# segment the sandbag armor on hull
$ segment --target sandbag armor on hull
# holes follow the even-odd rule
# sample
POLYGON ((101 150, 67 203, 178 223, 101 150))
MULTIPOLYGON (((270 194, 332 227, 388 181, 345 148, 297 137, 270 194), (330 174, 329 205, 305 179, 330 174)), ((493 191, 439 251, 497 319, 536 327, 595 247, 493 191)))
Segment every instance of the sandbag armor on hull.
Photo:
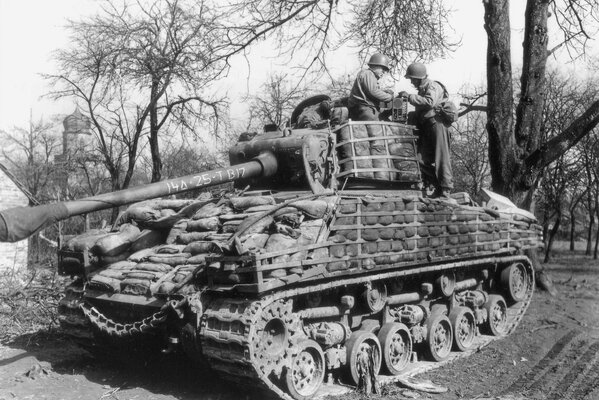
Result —
MULTIPOLYGON (((228 379, 263 387, 283 397, 312 398, 326 378, 340 379, 355 386, 364 381, 365 364, 373 372, 397 375, 422 358, 441 362, 453 351, 467 351, 481 333, 503 337, 514 330, 529 305, 534 287, 534 271, 528 254, 541 245, 541 231, 533 216, 502 199, 479 207, 464 193, 450 199, 425 197, 416 152, 417 133, 414 127, 395 121, 361 122, 343 120, 347 111, 324 95, 307 100, 293 113, 292 122, 302 121, 304 125, 258 135, 246 135, 230 150, 231 167, 152 185, 151 190, 137 189, 134 201, 234 180, 235 188, 214 198, 147 200, 130 205, 111 230, 93 230, 66 241, 59 252, 59 271, 76 277, 59 306, 63 327, 80 336, 95 332, 109 338, 141 340, 146 335, 165 338, 166 343, 211 366, 228 379), (328 120, 314 121, 314 110, 329 110, 328 120), (303 109, 311 111, 310 118, 302 118, 303 109)), ((81 212, 85 205, 65 203, 66 211, 54 219, 81 212)), ((115 193, 113 204, 130 203, 131 195, 115 193)), ((390 115, 401 116, 404 105, 394 103, 390 115)), ((106 203, 102 197, 94 208, 106 203)))

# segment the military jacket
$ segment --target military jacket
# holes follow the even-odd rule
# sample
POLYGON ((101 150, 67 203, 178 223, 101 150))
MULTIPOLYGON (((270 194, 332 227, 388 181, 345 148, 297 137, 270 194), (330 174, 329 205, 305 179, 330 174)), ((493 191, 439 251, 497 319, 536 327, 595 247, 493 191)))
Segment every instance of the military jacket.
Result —
POLYGON ((420 85, 418 88, 418 94, 410 94, 408 97, 408 102, 414 106, 418 119, 431 118, 435 116, 435 112, 434 108, 442 102, 446 97, 444 88, 436 81, 426 78, 421 81, 420 85))
POLYGON ((349 96, 348 104, 350 108, 359 105, 365 105, 378 109, 378 102, 386 102, 392 100, 392 95, 379 88, 378 79, 371 69, 366 69, 359 72, 355 80, 349 96))

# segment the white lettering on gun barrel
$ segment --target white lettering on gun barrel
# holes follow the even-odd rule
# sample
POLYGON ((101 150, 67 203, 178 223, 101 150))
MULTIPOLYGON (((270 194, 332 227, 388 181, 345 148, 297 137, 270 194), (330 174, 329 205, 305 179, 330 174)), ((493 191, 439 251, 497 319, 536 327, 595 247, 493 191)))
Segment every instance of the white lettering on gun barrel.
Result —
POLYGON ((225 170, 224 172, 227 176, 223 176, 223 171, 210 172, 194 176, 190 180, 171 181, 165 182, 168 190, 169 194, 187 190, 191 188, 205 186, 212 184, 220 183, 222 181, 235 180, 245 176, 246 169, 242 167, 238 168, 233 168, 225 170))

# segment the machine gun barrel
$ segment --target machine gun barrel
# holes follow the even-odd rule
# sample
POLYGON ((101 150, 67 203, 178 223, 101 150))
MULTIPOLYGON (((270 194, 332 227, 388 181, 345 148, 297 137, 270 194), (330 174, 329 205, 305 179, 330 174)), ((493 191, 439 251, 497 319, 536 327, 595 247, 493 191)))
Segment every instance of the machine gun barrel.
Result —
POLYGON ((74 216, 124 205, 144 200, 212 186, 237 180, 260 176, 270 176, 276 172, 278 166, 276 156, 271 151, 264 151, 250 161, 233 166, 139 186, 118 191, 66 202, 62 202, 31 207, 19 207, 5 210, 0 212, 0 242, 15 242, 27 238, 44 227, 61 220, 74 216))

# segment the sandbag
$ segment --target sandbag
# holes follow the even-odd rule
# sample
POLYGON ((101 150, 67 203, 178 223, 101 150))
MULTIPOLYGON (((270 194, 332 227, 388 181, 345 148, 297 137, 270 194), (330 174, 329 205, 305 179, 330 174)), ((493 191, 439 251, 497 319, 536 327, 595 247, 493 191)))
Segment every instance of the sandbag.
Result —
POLYGON ((323 218, 328 210, 328 203, 323 200, 299 200, 291 203, 292 206, 298 209, 307 215, 315 219, 323 218))
MULTIPOLYGON (((273 210, 276 206, 275 204, 264 204, 266 205, 262 205, 254 206, 250 207, 245 210, 246 213, 255 213, 269 211, 273 210)), ((287 207, 283 207, 284 210, 287 207)))
POLYGON ((119 228, 119 232, 108 235, 98 240, 90 250, 92 252, 97 255, 104 256, 115 256, 127 250, 131 245, 139 236, 141 232, 136 226, 129 224, 124 224, 119 228))
POLYGON ((298 244, 301 245, 312 244, 316 242, 319 233, 323 225, 324 222, 321 218, 316 220, 305 221, 300 224, 299 228, 301 234, 298 240, 298 244))
POLYGON ((114 263, 108 264, 107 265, 107 269, 114 270, 130 270, 134 268, 137 264, 138 263, 126 260, 122 260, 124 261, 119 261, 114 263))
POLYGON ((143 295, 148 294, 150 287, 152 281, 145 279, 127 278, 121 282, 121 292, 125 294, 143 295))
POLYGON ((97 240, 109 234, 106 230, 94 229, 74 237, 67 241, 63 248, 64 249, 69 251, 82 252, 90 249, 95 244, 97 240))
POLYGON ((231 220, 223 223, 221 229, 223 233, 234 233, 237 231, 239 226, 242 222, 242 220, 231 220))
MULTIPOLYGON (((366 126, 368 135, 371 138, 376 138, 376 140, 370 140, 370 155, 375 156, 372 159, 373 168, 387 169, 393 167, 389 163, 387 148, 384 137, 383 127, 379 125, 370 124, 366 126), (382 156, 385 158, 378 158, 378 156, 382 156)), ((374 179, 395 180, 395 175, 387 171, 374 171, 374 179)))
POLYGON ((116 223, 117 226, 126 223, 133 221, 140 225, 146 224, 150 222, 158 220, 161 216, 161 211, 145 204, 134 204, 125 210, 125 212, 119 216, 119 218, 116 223))
POLYGON ((278 233, 271 234, 265 245, 265 250, 268 252, 275 252, 285 250, 289 250, 293 248, 293 247, 297 245, 297 239, 295 239, 286 235, 278 233))
POLYGON ((150 248, 158 245, 164 243, 166 237, 166 233, 164 231, 145 229, 140 234, 138 238, 131 244, 130 251, 133 253, 140 251, 140 250, 150 248))
POLYGON ((101 275, 105 277, 122 280, 125 276, 125 274, 129 272, 128 271, 120 270, 107 269, 99 272, 98 275, 101 275))
POLYGON ((266 205, 274 205, 276 200, 271 196, 250 196, 246 197, 232 197, 229 199, 234 209, 239 210, 245 210, 251 207, 261 206, 266 205))
POLYGON ((187 227, 187 231, 189 232, 198 231, 196 232, 205 231, 217 231, 221 224, 219 218, 215 216, 216 217, 211 217, 194 220, 188 222, 187 227))
POLYGON ((208 235, 203 232, 190 232, 186 233, 183 233, 179 235, 177 239, 177 243, 186 245, 193 242, 200 240, 206 240, 209 235, 208 235))
POLYGON ((218 215, 230 212, 230 208, 223 204, 219 205, 215 203, 207 203, 195 212, 191 219, 196 220, 218 216, 218 215))
POLYGON ((174 211, 178 211, 183 208, 195 202, 195 200, 191 199, 159 199, 155 201, 155 208, 160 209, 173 209, 174 211))
POLYGON ((178 254, 158 254, 149 256, 148 261, 155 263, 162 263, 167 264, 173 266, 184 264, 186 263, 187 259, 191 257, 191 253, 180 253, 178 254))
POLYGON ((160 210, 160 219, 167 218, 177 214, 177 213, 175 210, 171 209, 164 209, 160 210))
POLYGON ((256 217, 251 217, 244 220, 242 222, 237 228, 237 231, 242 232, 240 236, 241 240, 250 235, 267 232, 274 219, 271 215, 267 215, 259 219, 256 217))
POLYGON ((96 274, 91 278, 90 283, 91 286, 94 286, 104 290, 109 290, 115 292, 119 292, 121 287, 121 280, 100 275, 96 274))
POLYGON ((186 246, 185 245, 171 244, 165 244, 159 246, 155 248, 155 253, 160 254, 175 254, 183 252, 186 246))
POLYGON ((166 244, 170 244, 175 243, 180 235, 185 233, 188 223, 189 220, 185 219, 178 221, 170 230, 168 235, 166 239, 166 244))
POLYGON ((141 262, 151 255, 155 254, 154 249, 152 248, 146 248, 148 249, 143 249, 136 252, 130 255, 128 258, 129 261, 137 262, 141 262))
POLYGON ((195 255, 205 253, 215 253, 222 252, 218 245, 216 243, 209 241, 197 241, 189 243, 183 250, 186 253, 190 253, 191 255, 195 255))
POLYGON ((174 268, 170 265, 166 264, 154 263, 142 262, 135 265, 134 270, 145 271, 165 273, 170 271, 174 268))
POLYGON ((242 241, 244 248, 251 250, 253 249, 256 250, 260 249, 264 247, 270 235, 265 233, 261 233, 247 236, 243 242, 242 241))
MULTIPOLYGON (((339 151, 340 167, 341 171, 346 171, 356 169, 368 169, 372 168, 372 161, 370 158, 370 146, 367 141, 359 142, 351 142, 352 139, 367 138, 368 134, 365 125, 346 125, 338 131, 338 143, 349 142, 340 146, 339 151), (353 160, 353 157, 363 156, 367 158, 353 160)), ((373 171, 361 171, 350 175, 364 178, 374 178, 373 171)))
POLYGON ((203 254, 198 254, 194 255, 187 260, 188 265, 189 264, 193 264, 202 265, 206 263, 206 258, 210 256, 216 256, 219 254, 211 253, 201 253, 203 254))
POLYGON ((294 211, 282 214, 274 215, 274 221, 282 223, 290 226, 293 228, 297 228, 301 223, 304 219, 304 214, 298 211, 297 209, 293 208, 294 211))
POLYGON ((152 280, 156 280, 160 277, 164 275, 164 273, 162 272, 145 271, 139 270, 133 270, 135 271, 130 271, 125 273, 126 279, 130 279, 132 278, 137 279, 152 280))
POLYGON ((280 233, 291 237, 295 239, 299 238, 301 236, 301 232, 297 229, 295 229, 288 225, 281 223, 276 222, 273 226, 273 233, 280 233))

